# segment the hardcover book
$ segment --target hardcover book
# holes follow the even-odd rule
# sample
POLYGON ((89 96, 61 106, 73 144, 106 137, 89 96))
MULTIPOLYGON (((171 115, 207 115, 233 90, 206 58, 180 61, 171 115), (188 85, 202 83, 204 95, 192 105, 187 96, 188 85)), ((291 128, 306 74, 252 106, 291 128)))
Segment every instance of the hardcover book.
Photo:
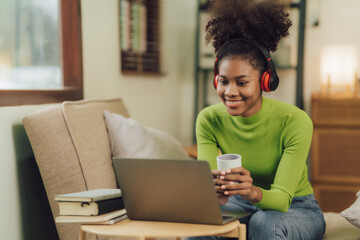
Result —
POLYGON ((54 219, 58 223, 75 223, 96 224, 111 224, 116 222, 127 218, 126 211, 127 210, 124 209, 120 210, 104 214, 96 216, 59 216, 54 219))
POLYGON ((85 202, 92 202, 104 200, 121 197, 121 193, 120 189, 94 189, 96 190, 92 190, 80 192, 66 194, 56 195, 54 200, 58 201, 85 202))
POLYGON ((77 216, 75 215, 81 216, 79 215, 86 216, 92 216, 99 215, 118 210, 125 209, 122 197, 118 197, 118 198, 109 199, 100 201, 90 202, 78 202, 60 201, 58 202, 59 208, 59 214, 62 215, 70 215, 77 216))

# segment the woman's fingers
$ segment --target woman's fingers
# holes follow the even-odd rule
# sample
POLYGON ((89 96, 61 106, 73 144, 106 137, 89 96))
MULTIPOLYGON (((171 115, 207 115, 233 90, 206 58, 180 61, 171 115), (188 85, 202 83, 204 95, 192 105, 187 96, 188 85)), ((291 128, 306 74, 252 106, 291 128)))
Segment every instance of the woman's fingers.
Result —
POLYGON ((220 186, 220 189, 225 190, 223 191, 228 190, 240 190, 250 188, 252 187, 252 184, 249 182, 229 182, 226 184, 224 184, 220 186))
POLYGON ((222 186, 215 186, 215 189, 217 193, 222 193, 223 194, 225 190, 220 187, 222 186))
POLYGON ((242 167, 236 167, 238 168, 233 168, 226 171, 226 174, 235 174, 246 175, 250 175, 250 172, 246 169, 242 167))
POLYGON ((223 180, 219 179, 213 179, 213 182, 215 186, 228 185, 230 181, 223 180))
POLYGON ((220 180, 230 182, 230 181, 235 182, 251 182, 252 184, 253 180, 250 175, 231 174, 227 174, 229 175, 221 176, 219 178, 220 180))
POLYGON ((257 202, 261 201, 262 195, 262 190, 252 185, 253 181, 249 171, 243 167, 239 167, 235 168, 225 171, 226 172, 217 170, 212 171, 214 179, 213 180, 215 186, 216 192, 221 195, 218 195, 220 202, 220 196, 230 197, 236 195, 240 195, 244 199, 257 202))
POLYGON ((236 195, 240 195, 247 199, 252 193, 252 184, 253 180, 248 170, 242 167, 237 167, 239 168, 234 168, 226 171, 212 170, 213 178, 213 182, 217 193, 228 197, 236 195))
POLYGON ((251 188, 247 188, 247 189, 232 191, 225 191, 222 193, 226 196, 230 197, 235 195, 248 196, 251 192, 251 188))
POLYGON ((221 174, 222 171, 218 170, 211 170, 211 171, 213 178, 218 178, 221 174))

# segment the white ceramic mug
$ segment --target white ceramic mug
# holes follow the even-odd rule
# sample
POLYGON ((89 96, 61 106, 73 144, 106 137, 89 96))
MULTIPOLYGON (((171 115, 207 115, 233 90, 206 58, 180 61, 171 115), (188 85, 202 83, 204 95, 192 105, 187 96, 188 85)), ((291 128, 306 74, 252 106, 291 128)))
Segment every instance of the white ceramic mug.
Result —
POLYGON ((241 157, 239 154, 222 154, 224 155, 219 155, 217 158, 217 162, 218 170, 220 170, 225 171, 233 168, 240 167, 242 166, 241 157))

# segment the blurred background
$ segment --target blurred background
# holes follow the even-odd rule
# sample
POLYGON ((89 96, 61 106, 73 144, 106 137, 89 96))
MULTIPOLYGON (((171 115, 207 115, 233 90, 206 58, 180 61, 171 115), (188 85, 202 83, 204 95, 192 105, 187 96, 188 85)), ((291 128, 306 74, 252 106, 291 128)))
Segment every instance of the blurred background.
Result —
MULTIPOLYGON (((131 117, 145 125, 165 131, 177 139, 185 146, 194 144, 194 125, 197 113, 204 107, 218 102, 216 93, 212 86, 214 54, 211 46, 205 46, 204 30, 208 14, 204 11, 209 1, 201 0, 99 0, 67 1, 81 3, 78 14, 80 26, 64 24, 64 20, 72 16, 62 15, 61 8, 65 1, 55 0, 2 0, 0 4, 0 105, 0 137, 2 160, 0 164, 0 182, 5 182, 1 189, 8 198, 9 205, 0 204, 0 212, 11 213, 9 218, 0 222, 14 226, 9 234, 12 239, 19 239, 20 213, 18 206, 17 178, 14 164, 15 154, 11 142, 13 138, 12 125, 19 123, 24 115, 44 107, 24 99, 27 93, 19 90, 42 90, 41 95, 48 90, 58 90, 71 87, 74 79, 64 80, 65 57, 76 62, 78 56, 70 50, 64 50, 67 42, 73 41, 69 33, 80 34, 81 65, 73 71, 81 74, 80 93, 75 99, 123 98, 131 117)), ((289 13, 293 22, 290 36, 280 42, 278 51, 273 55, 280 79, 279 90, 265 95, 297 106, 310 115, 314 123, 314 137, 309 162, 311 173, 310 177, 323 210, 338 211, 354 201, 356 192, 360 189, 360 128, 359 77, 360 33, 357 29, 360 22, 360 0, 295 0, 287 1, 289 13)), ((44 101, 45 105, 54 101, 44 101)))

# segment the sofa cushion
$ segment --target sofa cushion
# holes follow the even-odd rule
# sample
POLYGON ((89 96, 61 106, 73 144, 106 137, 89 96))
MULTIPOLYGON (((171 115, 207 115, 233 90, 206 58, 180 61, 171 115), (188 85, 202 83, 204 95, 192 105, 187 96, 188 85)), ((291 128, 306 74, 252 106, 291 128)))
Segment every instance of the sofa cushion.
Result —
POLYGON ((187 154, 183 149, 180 143, 170 135, 162 131, 142 125, 135 120, 134 119, 126 118, 118 114, 111 113, 106 110, 104 114, 110 140, 112 155, 116 157, 127 158, 146 158, 169 159, 187 159, 189 158, 187 154))
POLYGON ((326 222, 326 231, 325 235, 323 239, 330 240, 340 240, 340 239, 344 240, 359 239, 360 233, 360 229, 354 226, 348 222, 345 218, 340 215, 342 214, 331 212, 327 212, 323 214, 326 222))
MULTIPOLYGON (((34 154, 42 179, 46 192, 54 219, 59 213, 58 205, 54 199, 56 194, 61 194, 61 193, 82 191, 86 190, 86 184, 82 174, 82 170, 77 157, 76 152, 65 123, 63 116, 61 105, 55 105, 29 115, 23 119, 23 123, 30 141, 34 154)), ((62 225, 56 224, 58 234, 61 239, 72 239, 78 235, 78 226, 74 225, 62 225)))
POLYGON ((341 215, 351 223, 359 228, 360 228, 360 191, 356 193, 357 198, 353 204, 348 208, 341 212, 341 215))
POLYGON ((84 177, 88 190, 99 188, 117 188, 116 179, 112 165, 110 144, 104 120, 104 110, 106 110, 128 116, 128 113, 121 99, 113 99, 111 100, 88 100, 69 102, 64 102, 62 106, 65 120, 74 145, 81 165, 84 177))

